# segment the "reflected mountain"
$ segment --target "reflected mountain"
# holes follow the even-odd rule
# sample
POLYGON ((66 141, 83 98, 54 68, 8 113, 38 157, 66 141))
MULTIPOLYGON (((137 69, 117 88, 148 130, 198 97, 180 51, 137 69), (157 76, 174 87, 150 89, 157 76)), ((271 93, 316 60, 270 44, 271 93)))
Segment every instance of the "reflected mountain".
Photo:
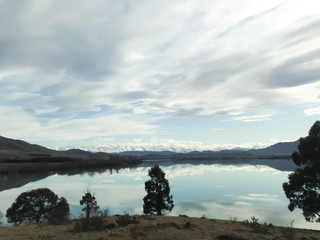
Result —
POLYGON ((0 192, 11 189, 21 187, 31 182, 36 182, 38 181, 46 178, 53 175, 67 175, 65 176, 82 175, 86 174, 93 178, 96 174, 102 174, 106 172, 110 174, 117 173, 121 168, 102 168, 98 167, 100 168, 91 168, 87 170, 79 169, 73 169, 57 171, 48 171, 40 172, 42 171, 32 172, 26 172, 4 173, 0 173, 0 192))
MULTIPOLYGON (((68 176, 79 175, 87 174, 92 177, 97 174, 102 174, 106 172, 110 174, 116 173, 123 168, 105 168, 97 167, 99 168, 81 169, 69 169, 57 171, 49 171, 27 172, 4 173, 0 174, 0 192, 6 190, 23 186, 31 182, 35 182, 55 174, 68 176)), ((249 160, 237 161, 233 159, 222 161, 211 160, 213 161, 187 160, 181 160, 177 161, 173 160, 155 160, 143 161, 138 167, 148 168, 153 166, 156 164, 169 167, 172 166, 176 166, 188 164, 192 165, 195 167, 201 165, 217 165, 242 166, 240 165, 266 166, 281 171, 294 171, 296 167, 292 160, 278 159, 270 159, 260 160, 262 159, 249 160)), ((128 169, 134 169, 137 167, 132 167, 128 169)))
POLYGON ((37 174, 31 173, 18 173, 4 174, 0 174, 0 192, 10 189, 14 188, 18 188, 27 184, 31 182, 35 182, 45 178, 51 175, 50 173, 46 172, 38 172, 37 174))

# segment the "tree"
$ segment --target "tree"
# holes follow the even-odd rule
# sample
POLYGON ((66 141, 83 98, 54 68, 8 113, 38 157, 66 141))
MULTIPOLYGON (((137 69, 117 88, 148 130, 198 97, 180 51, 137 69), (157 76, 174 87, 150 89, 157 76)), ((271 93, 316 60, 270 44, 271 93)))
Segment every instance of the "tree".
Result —
POLYGON ((51 222, 55 223, 64 222, 68 220, 69 220, 70 212, 69 204, 68 204, 67 200, 63 197, 62 196, 58 202, 57 201, 56 207, 52 209, 52 213, 50 221, 51 222))
POLYGON ((54 222, 54 223, 65 221, 69 219, 69 204, 65 198, 58 198, 58 196, 48 188, 40 188, 21 193, 12 204, 10 208, 7 211, 6 216, 8 220, 8 223, 13 223, 17 225, 24 223, 54 222))
POLYGON ((299 168, 289 175, 289 181, 283 184, 283 188, 286 195, 290 202, 288 206, 288 210, 292 211, 296 208, 302 209, 303 215, 307 221, 313 221, 320 222, 320 121, 316 121, 309 131, 309 136, 300 139, 298 148, 298 152, 294 152, 292 155, 292 159, 299 168))
POLYGON ((80 201, 80 204, 85 206, 84 207, 84 208, 81 210, 85 212, 85 217, 88 221, 89 220, 91 216, 96 214, 98 212, 99 208, 99 207, 97 204, 97 202, 93 194, 88 190, 87 191, 80 201))
POLYGON ((81 210, 85 212, 85 215, 81 215, 81 217, 77 222, 74 229, 76 232, 80 231, 84 231, 84 232, 96 230, 101 230, 105 229, 105 225, 104 218, 107 216, 108 212, 106 209, 104 212, 100 210, 94 195, 88 190, 87 191, 80 201, 80 204, 85 206, 81 210))
POLYGON ((170 189, 169 184, 167 179, 165 179, 165 174, 159 166, 157 164, 149 170, 148 175, 150 176, 151 180, 145 182, 145 190, 147 193, 143 200, 144 202, 143 208, 145 214, 149 214, 154 215, 154 214, 161 215, 163 210, 171 211, 174 207, 174 203, 172 199, 172 195, 170 195, 170 189))

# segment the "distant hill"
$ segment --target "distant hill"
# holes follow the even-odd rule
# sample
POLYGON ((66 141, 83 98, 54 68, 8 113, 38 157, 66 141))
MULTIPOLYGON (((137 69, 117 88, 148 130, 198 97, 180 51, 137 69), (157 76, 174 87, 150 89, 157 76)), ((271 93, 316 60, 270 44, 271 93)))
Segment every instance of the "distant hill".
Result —
MULTIPOLYGON (((195 159, 199 160, 204 159, 243 159, 266 158, 275 158, 280 157, 290 158, 292 152, 297 151, 299 142, 298 140, 293 142, 286 142, 278 143, 263 149, 247 150, 233 150, 211 151, 205 151, 201 152, 195 151, 187 153, 177 153, 170 151, 130 151, 119 153, 122 158, 130 156, 135 156, 141 159, 188 159, 190 160, 195 159)), ((110 157, 115 155, 103 152, 95 153, 78 149, 73 149, 62 151, 53 150, 39 145, 28 143, 24 141, 7 138, 0 136, 0 161, 12 161, 35 160, 46 160, 54 158, 83 160, 92 159, 110 159, 110 157)))
POLYGON ((125 156, 121 156, 100 152, 94 153, 77 149, 72 149, 65 151, 60 151, 49 149, 39 145, 28 143, 24 141, 7 138, 0 136, 0 173, 19 172, 48 172, 70 170, 85 171, 89 169, 118 168, 123 168, 140 164, 142 162, 137 157, 125 156))
POLYGON ((195 151, 187 153, 177 153, 169 151, 136 151, 122 152, 118 155, 128 155, 135 156, 139 157, 143 159, 163 159, 167 158, 176 159, 195 159, 199 160, 204 159, 210 159, 214 160, 219 159, 244 159, 267 158, 290 158, 291 154, 298 149, 299 140, 292 142, 283 142, 275 144, 266 148, 260 149, 245 150, 237 149, 226 150, 216 151, 202 151, 204 152, 195 151))
POLYGON ((39 145, 34 144, 30 144, 24 141, 7 138, 0 136, 0 150, 4 151, 4 150, 8 151, 27 152, 39 152, 46 153, 50 152, 50 150, 46 148, 39 145))
POLYGON ((175 152, 169 151, 127 151, 123 152, 120 152, 119 155, 124 156, 139 156, 154 155, 166 157, 173 156, 171 155, 175 154, 175 152))
POLYGON ((249 150, 248 152, 258 156, 268 155, 269 156, 273 156, 277 155, 282 156, 286 156, 284 155, 290 156, 293 152, 298 150, 299 140, 292 142, 283 142, 277 143, 273 145, 263 149, 249 150))
POLYGON ((78 149, 72 149, 64 151, 60 151, 49 149, 45 147, 38 145, 29 143, 24 141, 7 138, 0 136, 0 160, 5 161, 13 161, 37 159, 59 158, 63 158, 78 159, 83 160, 91 158, 97 159, 109 159, 111 155, 107 153, 93 153, 85 151, 78 149))
POLYGON ((180 159, 189 160, 202 160, 200 159, 207 160, 214 160, 233 159, 254 159, 255 155, 245 151, 235 151, 224 150, 220 151, 210 151, 198 152, 196 151, 184 154, 176 154, 172 155, 172 158, 176 160, 180 159))

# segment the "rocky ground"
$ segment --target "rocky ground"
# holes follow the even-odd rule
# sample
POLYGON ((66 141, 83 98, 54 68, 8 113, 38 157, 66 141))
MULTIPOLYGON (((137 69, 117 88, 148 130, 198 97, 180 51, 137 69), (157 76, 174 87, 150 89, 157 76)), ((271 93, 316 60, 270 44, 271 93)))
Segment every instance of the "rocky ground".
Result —
POLYGON ((290 228, 292 227, 278 227, 271 225, 259 224, 252 220, 244 222, 239 222, 231 220, 219 220, 203 218, 193 218, 185 216, 177 217, 140 216, 130 217, 133 223, 120 227, 116 220, 120 217, 113 216, 104 218, 104 223, 106 227, 101 231, 81 232, 75 231, 76 219, 69 223, 62 225, 48 225, 44 224, 38 225, 34 224, 8 227, 0 227, 0 239, 3 240, 99 240, 120 240, 137 239, 160 240, 187 240, 196 239, 211 240, 215 239, 222 240, 241 240, 248 239, 252 240, 256 239, 275 240, 320 240, 320 231, 290 228))

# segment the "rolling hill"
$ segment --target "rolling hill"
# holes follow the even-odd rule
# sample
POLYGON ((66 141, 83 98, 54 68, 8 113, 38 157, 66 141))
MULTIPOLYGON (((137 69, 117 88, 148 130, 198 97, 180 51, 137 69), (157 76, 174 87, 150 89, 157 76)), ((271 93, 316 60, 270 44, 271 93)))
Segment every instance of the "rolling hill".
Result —
POLYGON ((41 159, 56 158, 63 158, 78 159, 83 160, 93 158, 106 159, 110 158, 111 154, 105 153, 93 153, 85 151, 78 149, 73 149, 64 151, 60 151, 49 149, 45 147, 38 145, 29 143, 24 141, 7 138, 0 136, 0 161, 25 161, 41 159))
POLYGON ((72 149, 64 151, 59 151, 46 148, 42 146, 28 143, 24 141, 7 138, 0 136, 0 173, 17 172, 62 171, 70 169, 85 170, 96 168, 120 168, 132 166, 139 164, 142 161, 135 157, 127 156, 120 156, 102 152, 94 153, 77 149, 72 149))
POLYGON ((249 150, 248 152, 258 156, 268 155, 269 156, 275 155, 286 156, 286 155, 291 156, 291 155, 293 152, 298 150, 299 140, 292 142, 283 142, 277 143, 273 145, 266 148, 262 149, 249 150))

